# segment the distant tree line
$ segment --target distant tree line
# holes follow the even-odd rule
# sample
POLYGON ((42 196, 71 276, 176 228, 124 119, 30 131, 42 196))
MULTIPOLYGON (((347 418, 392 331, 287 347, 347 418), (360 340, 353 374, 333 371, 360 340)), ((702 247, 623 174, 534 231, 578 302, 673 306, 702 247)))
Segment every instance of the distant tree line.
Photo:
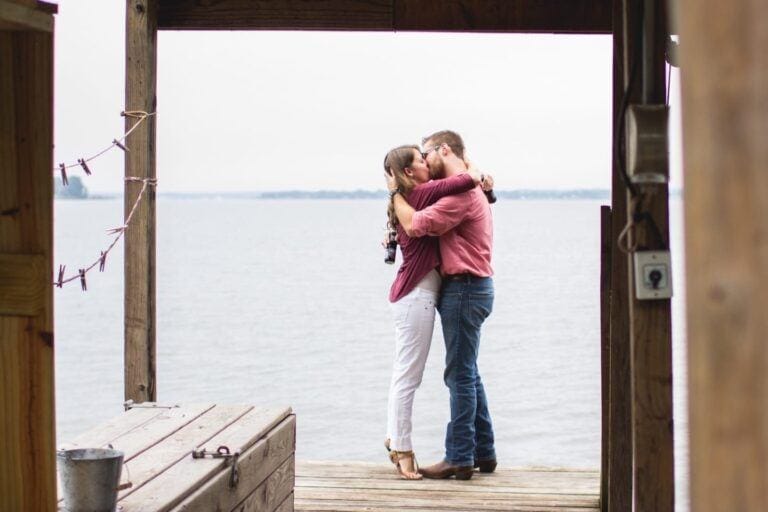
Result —
POLYGON ((64 185, 60 177, 54 177, 54 195, 56 198, 60 198, 83 199, 88 197, 88 192, 80 177, 74 176, 68 178, 68 186, 64 185))

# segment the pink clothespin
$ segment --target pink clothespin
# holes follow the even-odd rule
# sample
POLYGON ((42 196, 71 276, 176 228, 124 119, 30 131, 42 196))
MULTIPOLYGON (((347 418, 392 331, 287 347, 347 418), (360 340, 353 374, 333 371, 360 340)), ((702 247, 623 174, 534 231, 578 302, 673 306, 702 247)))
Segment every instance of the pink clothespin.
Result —
POLYGON ((124 151, 129 151, 129 149, 124 145, 116 139, 113 139, 113 144, 117 146, 123 150, 124 151))
POLYGON ((62 288, 63 284, 64 275, 65 269, 65 265, 60 265, 59 267, 58 278, 56 283, 55 284, 57 287, 62 288))
POLYGON ((78 159, 78 163, 80 164, 86 174, 90 176, 92 174, 85 160, 85 159, 80 158, 82 159, 78 159))
POLYGON ((79 269, 79 274, 81 285, 83 291, 87 291, 86 278, 86 273, 85 269, 79 269))
POLYGON ((104 271, 107 253, 103 251, 101 251, 101 256, 99 260, 99 271, 102 272, 104 271))
POLYGON ((62 183, 64 186, 68 186, 68 180, 66 171, 66 167, 64 163, 60 163, 59 165, 61 174, 62 183))

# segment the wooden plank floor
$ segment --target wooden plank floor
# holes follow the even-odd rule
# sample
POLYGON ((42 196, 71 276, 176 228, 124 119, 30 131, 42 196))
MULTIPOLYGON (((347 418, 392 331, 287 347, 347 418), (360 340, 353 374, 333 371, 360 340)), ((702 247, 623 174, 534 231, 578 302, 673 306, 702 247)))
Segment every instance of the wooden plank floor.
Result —
POLYGON ((538 512, 586 512, 599 511, 599 471, 545 468, 498 469, 493 475, 476 473, 470 481, 442 480, 405 481, 399 479, 390 465, 355 462, 297 462, 295 492, 295 510, 304 512, 323 511, 345 512, 350 511, 387 512, 398 510, 413 512, 505 511, 538 512))

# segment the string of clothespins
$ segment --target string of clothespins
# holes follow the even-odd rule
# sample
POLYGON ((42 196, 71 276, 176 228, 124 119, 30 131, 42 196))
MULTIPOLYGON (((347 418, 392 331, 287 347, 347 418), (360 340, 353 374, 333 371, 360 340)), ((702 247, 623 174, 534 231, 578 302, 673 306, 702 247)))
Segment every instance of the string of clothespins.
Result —
POLYGON ((113 148, 117 147, 125 152, 130 151, 125 144, 127 137, 148 117, 156 114, 143 111, 122 111, 120 115, 124 117, 136 118, 138 120, 122 137, 113 139, 112 143, 108 146, 94 155, 88 158, 79 158, 76 163, 70 164, 60 163, 57 168, 53 168, 54 172, 60 172, 62 183, 66 187, 68 184, 67 169, 78 167, 82 168, 86 175, 90 176, 93 173, 87 163, 103 155, 113 148))
MULTIPOLYGON (((134 203, 123 224, 119 227, 108 229, 107 234, 116 235, 110 244, 90 266, 78 269, 77 273, 65 278, 66 265, 60 265, 57 278, 53 284, 60 288, 65 284, 79 279, 83 291, 87 290, 86 274, 97 266, 102 273, 105 268, 107 255, 112 250, 128 228, 133 217, 149 186, 156 186, 157 182, 156 178, 124 177, 125 182, 141 182, 142 186, 134 203)), ((130 151, 125 143, 127 138, 146 118, 156 114, 140 111, 123 111, 120 115, 139 119, 120 139, 114 139, 111 145, 90 158, 79 158, 76 164, 67 165, 63 163, 59 164, 58 170, 61 174, 62 184, 68 186, 66 169, 80 166, 89 177, 92 173, 87 163, 99 157, 114 147, 118 147, 124 151, 130 151)))

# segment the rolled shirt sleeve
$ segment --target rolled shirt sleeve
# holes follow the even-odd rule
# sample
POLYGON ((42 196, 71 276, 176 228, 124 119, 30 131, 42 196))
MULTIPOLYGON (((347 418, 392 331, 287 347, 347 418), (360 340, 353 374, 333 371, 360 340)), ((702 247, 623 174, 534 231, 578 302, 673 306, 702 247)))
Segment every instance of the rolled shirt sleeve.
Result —
POLYGON ((467 197, 468 191, 460 194, 443 197, 431 206, 419 211, 414 212, 412 220, 411 230, 414 236, 419 237, 427 235, 434 236, 440 236, 460 224, 467 213, 467 197))

